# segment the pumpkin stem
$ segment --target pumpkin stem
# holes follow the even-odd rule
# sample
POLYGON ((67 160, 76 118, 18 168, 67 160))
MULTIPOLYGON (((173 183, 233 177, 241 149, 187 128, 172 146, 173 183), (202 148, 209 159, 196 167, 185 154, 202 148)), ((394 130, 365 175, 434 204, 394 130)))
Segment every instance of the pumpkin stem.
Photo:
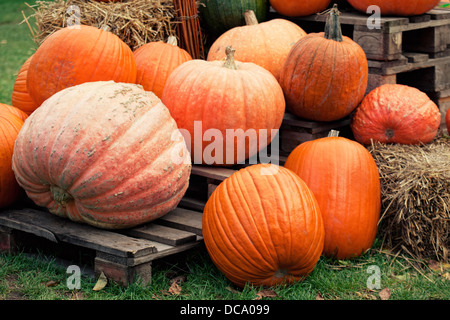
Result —
POLYGON ((325 25, 325 33, 324 37, 327 39, 332 40, 339 42, 343 42, 343 39, 340 21, 339 22, 339 17, 340 13, 338 9, 337 4, 334 4, 332 9, 331 9, 325 25))
POLYGON ((177 38, 174 36, 172 35, 168 37, 167 42, 169 44, 174 45, 172 46, 177 46, 178 44, 177 38))
POLYGON ((255 13, 253 10, 247 10, 244 14, 245 21, 247 26, 253 25, 257 25, 259 24, 255 13))
POLYGON ((64 206, 71 200, 74 198, 68 193, 68 192, 57 186, 53 185, 51 186, 50 187, 50 191, 54 200, 61 205, 64 206))
POLYGON ((339 137, 339 134, 340 132, 336 130, 331 130, 328 135, 328 137, 339 137))
POLYGON ((227 46, 225 51, 226 53, 226 60, 223 66, 230 69, 235 70, 237 70, 238 69, 235 62, 234 57, 235 49, 230 46, 227 46))

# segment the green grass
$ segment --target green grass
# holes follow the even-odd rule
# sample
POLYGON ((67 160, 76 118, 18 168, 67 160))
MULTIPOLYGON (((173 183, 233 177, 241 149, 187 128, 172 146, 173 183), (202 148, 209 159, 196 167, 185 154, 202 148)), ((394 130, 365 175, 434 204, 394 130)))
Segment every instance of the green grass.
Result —
MULTIPOLYGON (((253 300, 262 296, 262 289, 248 286, 243 289, 236 288, 213 264, 204 248, 187 252, 176 261, 157 261, 153 268, 151 285, 144 285, 138 282, 126 288, 111 282, 101 291, 93 291, 96 280, 87 276, 83 276, 80 290, 69 290, 66 284, 68 275, 65 268, 56 263, 52 256, 45 256, 41 254, 39 259, 20 252, 13 254, 0 254, 0 299, 43 300, 77 299, 86 300, 138 300, 142 299, 181 300, 253 300), (180 284, 181 290, 179 294, 170 293, 171 280, 176 276, 181 276, 186 280, 180 284)), ((303 281, 290 286, 271 288, 270 295, 262 298, 273 300, 314 300, 319 297, 328 300, 368 300, 379 299, 383 289, 389 288, 391 300, 407 300, 450 299, 449 269, 444 266, 438 270, 431 270, 425 261, 416 261, 407 257, 396 257, 380 250, 379 244, 375 244, 374 248, 360 258, 350 261, 333 261, 322 257, 313 272, 303 281), (380 289, 370 290, 367 286, 367 280, 370 275, 367 271, 369 266, 376 266, 380 267, 381 285, 380 289)), ((21 11, 28 10, 27 15, 31 12, 22 0, 3 0, 0 4, 0 102, 9 103, 16 74, 23 63, 34 51, 36 47, 26 24, 21 24, 23 17, 21 11)))
POLYGON ((145 285, 138 280, 126 288, 111 281, 101 291, 93 291, 96 279, 86 275, 82 276, 80 290, 69 290, 66 284, 70 274, 66 273, 66 268, 57 263, 53 257, 40 254, 40 258, 32 257, 22 252, 14 254, 0 254, 0 299, 43 300, 79 299, 84 300, 256 300, 262 294, 264 300, 315 300, 319 298, 327 300, 380 300, 383 289, 390 291, 390 300, 450 300, 449 266, 443 264, 436 270, 429 267, 427 263, 402 256, 395 256, 378 248, 376 243, 374 248, 361 257, 350 261, 336 261, 321 257, 312 273, 304 281, 289 285, 265 289, 259 287, 247 286, 242 289, 235 286, 215 267, 204 248, 195 249, 179 256, 176 261, 172 259, 155 261, 152 272, 152 283, 145 285), (368 288, 367 282, 372 273, 368 273, 369 266, 377 266, 380 271, 380 288, 368 288), (177 277, 183 278, 178 295, 170 291, 171 280, 177 277), (263 294, 270 293, 268 297, 263 294))
MULTIPOLYGON (((22 23, 24 20, 22 13, 23 10, 27 17, 31 15, 32 11, 23 0, 2 0, 0 3, 0 89, 0 103, 11 104, 11 96, 15 79, 20 68, 27 58, 32 55, 36 48, 30 31, 26 23, 22 23)), ((33 23, 32 18, 29 23, 33 23)))

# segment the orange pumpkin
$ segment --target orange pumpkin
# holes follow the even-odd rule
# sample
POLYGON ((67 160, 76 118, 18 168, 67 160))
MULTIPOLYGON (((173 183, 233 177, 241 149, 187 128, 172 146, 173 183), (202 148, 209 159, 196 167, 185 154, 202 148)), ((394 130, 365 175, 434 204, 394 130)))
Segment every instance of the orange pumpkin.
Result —
POLYGON ((431 142, 437 134, 441 121, 441 115, 438 107, 427 95, 416 88, 398 84, 386 84, 372 90, 364 99, 356 111, 352 119, 351 128, 356 140, 365 145, 369 145, 371 140, 386 143, 417 144, 431 142))
POLYGON ((205 245, 212 260, 218 268, 230 280, 242 288, 247 283, 258 286, 270 286, 289 283, 302 280, 313 270, 322 252, 324 237, 323 222, 316 199, 308 187, 296 174, 286 168, 265 164, 258 164, 241 169, 222 182, 213 192, 204 209, 202 228, 205 245))
POLYGON ((370 5, 374 5, 379 7, 382 15, 410 16, 419 15, 423 14, 434 8, 435 6, 439 4, 440 0, 398 0, 394 1, 388 0, 348 0, 349 3, 356 9, 365 13, 370 5))
POLYGON ((32 113, 38 106, 38 105, 31 97, 28 92, 27 85, 27 78, 28 70, 31 60, 33 56, 30 56, 24 63, 21 67, 15 81, 11 98, 12 105, 17 108, 23 111, 28 115, 32 113))
POLYGON ((448 133, 450 134, 450 109, 448 109, 446 113, 446 115, 445 120, 448 133))
POLYGON ((295 172, 308 186, 314 194, 317 200, 323 217, 325 230, 324 255, 338 259, 344 259, 359 256, 372 246, 377 232, 377 226, 380 216, 381 201, 380 188, 380 181, 377 166, 369 151, 357 142, 341 137, 328 137, 302 143, 290 153, 284 166, 295 172))
POLYGON ((286 100, 287 108, 298 117, 315 121, 334 121, 346 117, 358 106, 365 94, 368 78, 368 64, 366 56, 362 48, 351 39, 342 35, 338 17, 340 13, 335 6, 330 12, 329 18, 326 24, 324 33, 309 34, 301 38, 292 49, 281 72, 280 81, 286 100))
POLYGON ((230 165, 242 162, 251 157, 271 142, 281 125, 285 110, 285 103, 282 90, 275 77, 267 70, 253 63, 243 63, 234 60, 234 49, 228 47, 226 61, 214 61, 194 60, 186 62, 174 70, 167 80, 162 99, 163 103, 167 106, 177 123, 179 128, 183 130, 187 144, 194 162, 213 165, 230 165))
POLYGON ((2 208, 12 204, 19 198, 21 190, 16 180, 12 167, 12 160, 14 144, 18 134, 23 126, 23 121, 15 114, 11 112, 6 108, 0 106, 0 208, 2 208))
POLYGON ((6 104, 0 103, 0 109, 5 109, 14 114, 18 117, 24 122, 27 119, 28 115, 23 111, 18 108, 6 104))
POLYGON ((177 46, 177 40, 175 36, 170 36, 167 42, 160 41, 147 43, 134 51, 137 69, 137 74, 136 83, 142 85, 145 90, 154 92, 159 98, 161 98, 166 81, 171 72, 177 67, 183 63, 192 59, 191 55, 183 49, 177 46))
POLYGON ((245 12, 246 26, 235 27, 222 34, 212 45, 209 51, 207 59, 209 61, 225 59, 226 57, 225 50, 227 46, 231 46, 236 50, 235 59, 241 62, 252 62, 261 66, 268 70, 278 79, 282 68, 287 57, 293 45, 301 38, 306 35, 306 32, 296 24, 290 21, 283 19, 273 19, 259 24, 253 11, 245 12))
POLYGON ((306 16, 321 12, 326 9, 329 5, 331 1, 329 0, 276 0, 270 0, 270 3, 274 10, 283 15, 292 17, 299 16, 306 16))
POLYGON ((136 79, 136 66, 133 52, 121 39, 112 33, 90 26, 81 25, 76 27, 67 27, 59 30, 51 35, 42 43, 34 54, 28 70, 27 88, 30 95, 37 105, 41 105, 44 101, 57 92, 65 88, 87 82, 110 80, 117 82, 125 82, 134 83, 136 79))
POLYGON ((168 110, 153 93, 144 91, 139 85, 109 81, 85 83, 62 90, 44 102, 26 121, 16 140, 12 166, 18 182, 37 205, 48 208, 53 214, 102 228, 113 229, 126 228, 150 221, 162 216, 176 207, 186 191, 189 181, 191 164, 184 140, 168 110))

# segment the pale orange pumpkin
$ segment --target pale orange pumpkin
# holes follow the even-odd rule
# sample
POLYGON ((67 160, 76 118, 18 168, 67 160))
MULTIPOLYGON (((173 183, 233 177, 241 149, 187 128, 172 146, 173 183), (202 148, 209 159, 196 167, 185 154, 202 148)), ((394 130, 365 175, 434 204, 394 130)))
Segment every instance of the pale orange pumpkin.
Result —
POLYGON ((222 165, 231 165, 242 162, 255 155, 273 141, 281 125, 285 110, 285 102, 282 90, 276 79, 269 71, 253 63, 242 63, 234 60, 234 48, 227 47, 227 61, 215 61, 193 60, 184 63, 174 70, 167 80, 163 94, 162 100, 169 110, 180 128, 184 133, 193 161, 199 164, 222 165))
POLYGON ((182 198, 188 186, 191 164, 184 140, 168 110, 153 93, 144 91, 138 84, 108 82, 89 82, 62 90, 47 100, 27 119, 18 136, 15 145, 12 166, 18 182, 37 205, 48 208, 53 214, 102 228, 113 229, 126 228, 154 220, 174 209, 182 198))
POLYGON ((226 58, 225 50, 227 46, 231 46, 236 50, 235 59, 241 62, 252 62, 261 66, 270 71, 278 80, 281 70, 288 55, 294 44, 301 38, 306 35, 306 32, 296 24, 288 20, 282 19, 275 19, 260 23, 258 23, 256 16, 252 10, 245 13, 246 25, 244 26, 236 27, 227 31, 223 34, 211 45, 207 59, 208 61, 223 60, 226 58))

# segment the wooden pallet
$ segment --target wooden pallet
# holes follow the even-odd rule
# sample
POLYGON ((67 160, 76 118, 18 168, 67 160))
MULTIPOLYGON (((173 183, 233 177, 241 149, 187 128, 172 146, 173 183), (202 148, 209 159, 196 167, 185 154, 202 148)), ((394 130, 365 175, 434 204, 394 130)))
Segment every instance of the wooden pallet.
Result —
POLYGON ((350 138, 351 132, 350 127, 351 119, 351 115, 337 121, 325 122, 308 121, 308 120, 301 119, 287 112, 286 111, 280 130, 280 156, 284 157, 289 155, 298 145, 304 142, 326 137, 331 130, 336 130, 341 132, 340 136, 342 136, 350 138))
POLYGON ((57 244, 70 244, 80 249, 89 249, 95 251, 94 270, 98 276, 102 271, 107 278, 126 286, 139 278, 143 283, 151 283, 152 270, 151 265, 154 260, 184 252, 202 244, 201 212, 179 208, 174 210, 156 221, 136 227, 118 231, 100 229, 56 216, 43 209, 24 208, 7 210, 0 213, 0 251, 13 251, 17 245, 18 233, 28 233, 57 244))

